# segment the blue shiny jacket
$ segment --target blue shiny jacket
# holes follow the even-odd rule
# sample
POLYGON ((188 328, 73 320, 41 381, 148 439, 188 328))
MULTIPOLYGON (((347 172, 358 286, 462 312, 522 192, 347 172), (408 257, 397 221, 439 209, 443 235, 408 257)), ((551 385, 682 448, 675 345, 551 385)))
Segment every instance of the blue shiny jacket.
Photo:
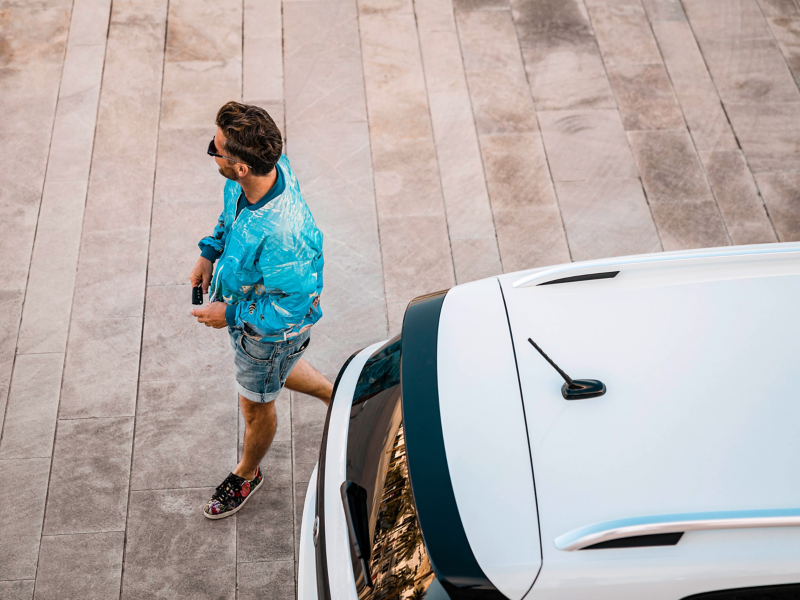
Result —
POLYGON ((285 190, 262 207, 252 210, 243 210, 236 216, 237 202, 242 191, 239 183, 228 180, 224 190, 224 208, 212 235, 201 240, 199 245, 205 256, 212 250, 219 256, 209 291, 210 301, 220 300, 230 304, 225 314, 229 325, 242 328, 249 334, 268 341, 289 339, 313 325, 321 318, 320 295, 323 285, 323 238, 301 194, 299 186, 285 154, 277 164, 285 179, 285 190))

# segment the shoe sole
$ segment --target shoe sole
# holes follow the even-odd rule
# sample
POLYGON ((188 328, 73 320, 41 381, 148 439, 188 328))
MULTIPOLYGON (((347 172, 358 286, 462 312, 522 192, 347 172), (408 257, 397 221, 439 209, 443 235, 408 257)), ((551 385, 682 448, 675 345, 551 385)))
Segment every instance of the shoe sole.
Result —
POLYGON ((261 486, 265 482, 262 474, 262 479, 258 485, 251 489, 251 491, 241 504, 237 507, 229 511, 216 515, 212 515, 208 514, 205 510, 202 511, 204 516, 209 519, 215 520, 225 518, 232 515, 241 510, 250 498, 261 486))

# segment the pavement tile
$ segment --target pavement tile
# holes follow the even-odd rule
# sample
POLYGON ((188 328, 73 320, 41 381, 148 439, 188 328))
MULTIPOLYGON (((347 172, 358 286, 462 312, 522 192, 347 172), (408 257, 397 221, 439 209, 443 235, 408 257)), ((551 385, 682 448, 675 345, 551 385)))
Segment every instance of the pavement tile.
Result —
POLYGON ((295 600, 295 576, 293 560, 240 563, 237 568, 237 600, 260 600, 267 597, 273 600, 295 600))
POLYGON ((583 3, 576 0, 512 0, 511 7, 533 96, 538 110, 552 110, 578 108, 615 108, 615 102, 609 86, 601 56, 583 3))
POLYGON ((683 6, 698 40, 723 39, 737 40, 754 39, 765 39, 770 37, 769 30, 762 13, 756 0, 718 0, 714 2, 708 2, 704 0, 683 0, 683 6))
POLYGON ((510 7, 509 0, 454 0, 453 3, 455 10, 460 11, 487 10, 498 10, 507 9, 510 7))
POLYGON ((236 465, 236 454, 238 398, 234 380, 228 379, 199 379, 176 381, 143 382, 139 390, 131 483, 131 490, 141 490, 217 486, 236 465))
POLYGON ((131 491, 124 571, 121 599, 148 598, 214 600, 233 600, 235 596, 236 558, 236 517, 210 521, 203 516, 202 509, 215 488, 163 491, 131 491))
POLYGON ((67 598, 79 598, 83 600, 105 600, 119 595, 125 533, 119 532, 50 536, 42 538, 37 574, 35 600, 57 600, 67 598))
POLYGON ((29 7, 16 5, 3 8, 3 21, 4 55, 9 58, 3 60, 14 65, 37 64, 45 62, 61 63, 68 35, 70 19, 70 6, 29 7))
POLYGON ((776 42, 772 39, 750 39, 733 38, 718 40, 700 40, 702 51, 723 103, 745 103, 752 102, 765 103, 800 102, 800 93, 776 42))
POLYGON ((384 218, 408 215, 436 217, 445 215, 438 164, 432 135, 414 139, 394 138, 389 130, 377 127, 371 127, 374 170, 374 181, 379 221, 381 225, 384 218))
POLYGON ((72 3, 72 11, 69 32, 69 46, 82 46, 105 45, 110 16, 111 0, 77 0, 72 3))
POLYGON ((294 122, 298 123, 333 119, 343 122, 366 122, 366 112, 358 17, 355 2, 312 1, 288 2, 283 3, 284 33, 285 99, 287 110, 287 123, 294 122))
POLYGON ((777 242, 776 233, 770 221, 752 175, 740 150, 702 153, 700 157, 733 244, 738 245, 777 242))
POLYGON ((750 169, 754 173, 769 171, 800 171, 800 102, 789 104, 734 104, 727 106, 727 112, 750 169))
POLYGON ((661 62, 661 56, 644 10, 639 0, 587 0, 586 3, 591 21, 604 62, 608 66, 613 65, 656 64, 661 62))
MULTIPOLYGON (((497 273, 501 270, 499 256, 486 186, 470 96, 466 82, 450 0, 440 2, 421 4, 417 6, 417 19, 435 143, 457 281, 467 281, 497 273)), ((518 88, 535 128, 535 117, 527 84, 518 88)), ((517 71, 524 79, 524 74, 517 51, 517 71)), ((489 110, 475 111, 484 120, 489 110)), ((482 95, 476 92, 475 99, 482 95)))
POLYGON ((481 137, 481 145, 497 235, 497 239, 504 272, 508 272, 569 261, 569 252, 541 138, 538 133, 485 136, 481 137))
POLYGON ((651 208, 659 233, 663 248, 666 251, 725 246, 730 244, 719 213, 718 207, 708 201, 686 200, 679 200, 668 203, 652 203, 651 208))
POLYGON ((220 197, 200 203, 195 199, 157 203, 153 205, 153 224, 151 229, 148 270, 148 285, 155 286, 189 284, 189 274, 200 256, 199 241, 212 233, 222 209, 222 201, 220 197))
POLYGON ((78 259, 83 210, 86 194, 86 181, 50 183, 49 179, 45 186, 31 261, 18 347, 18 353, 65 352, 75 280, 75 272, 78 259), (53 302, 54 293, 60 298, 60 302, 53 302))
POLYGON ((447 233, 447 226, 443 216, 409 216, 407 217, 388 217, 381 220, 381 243, 383 251, 386 295, 387 301, 397 301, 408 302, 418 296, 454 286, 453 267, 447 233))
POLYGON ((664 250, 672 250, 730 245, 730 241, 698 156, 687 132, 657 131, 628 132, 630 142, 664 250))
POLYGON ((479 134, 537 131, 538 127, 532 99, 520 53, 513 21, 508 11, 478 11, 457 13, 460 38, 476 127, 479 134))
POLYGON ((223 190, 226 179, 220 174, 213 158, 207 155, 206 150, 216 130, 214 122, 215 114, 212 114, 203 128, 163 129, 159 132, 156 170, 164 175, 157 178, 153 194, 153 203, 190 202, 200 207, 212 203, 218 208, 214 223, 222 208, 223 190))
POLYGON ((494 230, 478 140, 470 108, 469 97, 464 89, 464 95, 451 93, 429 95, 442 188, 451 239, 463 239, 494 236, 494 230))
POLYGON ((273 101, 283 104, 283 41, 281 0, 245 0, 244 5, 243 32, 243 77, 242 94, 244 103, 252 103, 252 99, 258 98, 263 102, 273 101))
POLYGON ((64 355, 60 353, 50 354, 19 355, 15 361, 12 384, 9 394, 2 440, 0 444, 0 459, 13 459, 51 457, 58 408, 64 355))
POLYGON ((646 11, 650 23, 654 26, 658 23, 673 22, 686 22, 686 17, 681 4, 681 0, 642 0, 642 4, 646 11))
POLYGON ((555 182, 556 189, 572 258, 575 261, 657 252, 661 250, 661 244, 639 179, 602 179, 585 181, 555 182))
POLYGON ((140 373, 140 381, 187 379, 233 376, 233 358, 227 329, 216 330, 199 323, 190 313, 193 307, 191 303, 191 285, 180 286, 149 287, 147 291, 147 311, 145 316, 140 373))
MULTIPOLYGON (((4 510, 0 516, 0 580, 34 579, 36 571, 45 505, 50 464, 49 458, 33 459, 0 460, 0 505, 16 507, 14 511, 4 510), (20 491, 20 482, 25 482, 25 502, 19 502, 20 491)), ((12 590, 25 586, 12 586, 12 590)))
POLYGON ((616 107, 599 51, 593 39, 579 39, 572 45, 550 40, 545 37, 536 46, 523 48, 522 53, 533 97, 538 110, 551 110, 593 108, 599 109, 616 107))
POLYGON ((511 0, 511 4, 514 20, 518 28, 520 42, 523 47, 528 47, 535 41, 537 33, 546 32, 566 41, 570 42, 576 38, 592 35, 592 29, 584 2, 577 0, 511 0))
POLYGON ((707 70, 705 62, 688 23, 679 21, 655 22, 653 27, 665 64, 688 126, 698 151, 737 150, 738 146, 723 108, 715 87, 707 70))
POLYGON ((201 128, 213 137, 215 117, 220 107, 230 100, 240 98, 242 65, 241 59, 221 61, 200 61, 164 62, 164 84, 160 125, 162 129, 201 128))
POLYGON ((671 84, 663 65, 659 64, 644 64, 608 66, 609 78, 618 102, 620 114, 625 130, 666 129, 683 129, 686 125, 671 84))
POLYGON ((136 229, 127 231, 109 232, 83 232, 72 312, 74 319, 141 317, 143 307, 149 233, 147 229, 136 229))
POLYGON ((52 465, 52 469, 44 530, 45 535, 115 531, 125 531, 130 467, 130 457, 133 433, 133 417, 59 420, 52 465))
POLYGON ((755 177, 771 219, 777 233, 780 242, 800 241, 800 172, 785 172, 783 173, 757 173, 755 177))
MULTIPOLYGON (((4 257, 5 265, 3 276, 3 285, 8 289, 24 290, 26 284, 41 194, 41 187, 37 190, 22 190, 12 184, 0 191, 0 220, 8 234, 0 237, 0 253, 4 257)), ((0 187, 5 183, 4 178, 0 178, 0 187)))
POLYGON ((538 113, 542 135, 552 175, 554 181, 567 181, 606 178, 635 178, 638 174, 628 146, 619 113, 615 110, 582 110, 580 111, 542 111, 538 113))
POLYGON ((649 132, 628 132, 628 139, 637 162, 648 200, 651 204, 683 200, 711 199, 711 192, 698 156, 687 132, 657 131, 649 132))
POLYGON ((69 344, 64 371, 59 418, 66 419, 97 417, 134 416, 139 362, 139 349, 141 338, 141 317, 117 319, 73 319, 71 326, 69 344))
POLYGON ((0 431, 2 428, 13 365, 15 357, 23 298, 23 292, 15 290, 0 290, 0 300, 6 308, 0 318, 0 431))
POLYGON ((293 477, 294 482, 307 482, 318 460, 327 407, 318 399, 298 393, 292 393, 292 417, 293 477))
POLYGON ((75 46, 71 44, 67 49, 52 137, 47 168, 47 183, 58 181, 79 181, 85 185, 88 178, 95 132, 95 125, 105 54, 104 39, 102 43, 90 46, 75 46))
POLYGON ((223 61, 241 58, 242 44, 242 2, 233 0, 172 0, 169 4, 168 26, 165 61, 170 62, 201 61, 223 61))
POLYGON ((262 468, 264 475, 264 483, 237 515, 237 557, 239 563, 259 562, 269 560, 292 560, 294 549, 292 478, 292 442, 274 442, 262 462, 262 468))
POLYGON ((500 260, 498 242, 495 236, 483 238, 451 239, 451 251, 452 249, 457 285, 497 275, 503 272, 500 260))
POLYGON ((35 580, 16 580, 14 581, 0 581, 0 597, 4 600, 32 600, 33 598, 35 580))
POLYGON ((795 18, 784 17, 777 17, 768 19, 769 24, 783 56, 794 78, 796 84, 800 86, 800 11, 795 18))
POLYGON ((800 10, 793 0, 758 0, 758 3, 766 17, 800 16, 800 10))
POLYGON ((295 509, 294 521, 295 541, 295 569, 298 569, 299 553, 299 549, 301 537, 302 519, 306 494, 308 493, 308 482, 299 482, 294 485, 295 509))

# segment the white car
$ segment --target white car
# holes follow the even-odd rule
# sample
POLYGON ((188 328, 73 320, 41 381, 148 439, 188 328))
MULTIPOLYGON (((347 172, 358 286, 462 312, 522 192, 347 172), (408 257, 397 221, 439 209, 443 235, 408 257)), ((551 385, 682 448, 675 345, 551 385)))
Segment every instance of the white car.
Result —
POLYGON ((300 544, 298 596, 300 600, 495 600, 577 600, 800 599, 800 244, 774 244, 596 260, 510 274, 459 286, 414 300, 406 311, 401 336, 356 352, 340 371, 326 424, 319 461, 306 495, 300 544))

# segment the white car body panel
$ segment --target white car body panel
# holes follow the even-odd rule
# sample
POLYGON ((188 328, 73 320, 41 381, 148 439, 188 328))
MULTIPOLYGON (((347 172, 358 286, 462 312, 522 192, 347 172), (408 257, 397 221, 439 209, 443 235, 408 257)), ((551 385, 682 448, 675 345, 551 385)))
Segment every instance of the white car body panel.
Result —
POLYGON ((340 489, 345 480, 347 440, 351 403, 360 373, 371 354, 385 343, 380 342, 366 348, 353 358, 341 378, 335 395, 348 401, 333 402, 329 423, 326 452, 324 489, 325 497, 324 508, 325 512, 324 519, 327 565, 331 598, 338 600, 358 600, 349 547, 349 535, 341 497, 340 489))
POLYGON ((313 535, 315 516, 316 487, 318 466, 315 466, 309 481, 304 502, 301 525, 298 564, 297 600, 318 600, 317 589, 315 549, 313 535))
POLYGON ((439 401, 448 467, 461 520, 471 548, 479 565, 496 588, 511 600, 521 600, 532 586, 541 565, 541 556, 535 496, 525 421, 508 322, 498 280, 488 279, 452 288, 445 298, 440 317, 437 346, 439 401))
POLYGON ((572 531, 606 521, 663 514, 800 508, 800 438, 795 431, 800 418, 800 396, 790 377, 799 372, 800 243, 676 253, 585 263, 501 277, 518 361, 535 476, 544 566, 528 598, 677 598, 707 590, 794 582, 800 572, 800 528, 688 532, 676 546, 568 552, 557 549, 554 540, 572 531), (603 397, 569 402, 560 395, 562 379, 528 342, 530 336, 571 377, 603 380, 609 390, 603 397), (542 286, 536 284, 581 273, 620 270, 616 278, 542 286))

